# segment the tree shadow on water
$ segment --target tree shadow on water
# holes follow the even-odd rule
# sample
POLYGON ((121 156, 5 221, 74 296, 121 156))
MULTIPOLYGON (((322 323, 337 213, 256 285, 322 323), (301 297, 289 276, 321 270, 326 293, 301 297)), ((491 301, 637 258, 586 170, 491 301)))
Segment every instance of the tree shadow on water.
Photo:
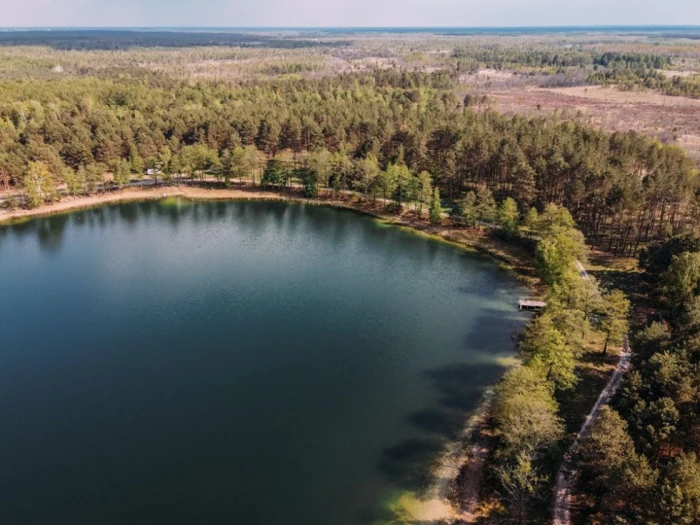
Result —
POLYGON ((41 250, 45 253, 54 253, 58 251, 62 245, 66 227, 70 216, 64 214, 42 219, 38 224, 38 239, 41 250))
POLYGON ((472 411, 476 406, 481 398, 485 389, 493 384, 501 377, 505 370, 504 366, 497 363, 460 363, 445 366, 425 372, 426 376, 432 381, 434 387, 440 395, 440 405, 445 408, 456 410, 465 413, 472 411))
POLYGON ((388 480, 401 489, 413 491, 419 491, 425 488, 430 481, 432 466, 444 446, 444 441, 438 438, 408 439, 383 451, 378 469, 388 480))
MULTIPOLYGON (((437 403, 409 414, 407 420, 416 433, 409 438, 384 450, 378 468, 385 478, 399 489, 410 491, 419 496, 434 484, 435 469, 448 443, 453 442, 461 437, 472 413, 479 405, 487 388, 495 384, 507 370, 507 365, 502 361, 497 360, 496 356, 507 357, 509 349, 515 350, 515 343, 512 335, 523 326, 525 319, 517 312, 481 310, 478 319, 474 320, 470 333, 465 336, 464 343, 468 353, 463 361, 427 370, 422 373, 422 380, 428 380, 437 395, 437 403)), ((400 519, 380 517, 380 523, 401 523, 400 519)))
POLYGON ((517 337, 532 316, 529 312, 517 310, 517 300, 513 299, 512 310, 501 310, 493 308, 481 308, 478 316, 473 322, 473 329, 463 337, 463 347, 473 353, 485 354, 487 358, 511 351, 515 354, 517 337))
POLYGON ((465 425, 470 414, 478 405, 486 388, 496 382, 506 369, 502 366, 494 363, 479 363, 475 364, 454 364, 426 371, 424 375, 433 385, 439 394, 439 406, 417 411, 408 416, 409 423, 415 428, 421 431, 420 437, 408 439, 384 450, 378 468, 384 477, 399 488, 419 492, 430 485, 435 465, 448 442, 456 439, 465 425))
POLYGON ((423 431, 441 436, 447 436, 451 437, 456 436, 462 425, 460 414, 455 415, 454 411, 450 411, 439 408, 429 408, 412 413, 408 418, 409 423, 414 426, 423 430, 423 431))

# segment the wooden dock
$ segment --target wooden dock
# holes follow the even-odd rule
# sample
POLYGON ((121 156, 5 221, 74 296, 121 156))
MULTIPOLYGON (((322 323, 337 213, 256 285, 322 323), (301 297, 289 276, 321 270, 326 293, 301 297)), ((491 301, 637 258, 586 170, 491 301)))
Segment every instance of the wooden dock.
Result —
POLYGON ((518 303, 519 307, 519 310, 540 310, 546 308, 547 304, 546 302, 533 300, 529 299, 519 299, 518 303))

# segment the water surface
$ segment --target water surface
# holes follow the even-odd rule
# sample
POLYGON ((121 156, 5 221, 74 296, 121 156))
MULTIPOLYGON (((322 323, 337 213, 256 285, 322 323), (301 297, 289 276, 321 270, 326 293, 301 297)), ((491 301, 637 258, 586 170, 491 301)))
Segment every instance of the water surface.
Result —
POLYGON ((512 335, 523 322, 514 307, 520 287, 491 261, 345 211, 279 203, 196 203, 169 201, 160 203, 133 203, 44 218, 0 230, 0 522, 16 524, 214 524, 357 525, 381 519, 387 503, 405 490, 418 490, 428 483, 430 463, 477 403, 485 387, 503 374, 502 360, 513 353, 512 335))

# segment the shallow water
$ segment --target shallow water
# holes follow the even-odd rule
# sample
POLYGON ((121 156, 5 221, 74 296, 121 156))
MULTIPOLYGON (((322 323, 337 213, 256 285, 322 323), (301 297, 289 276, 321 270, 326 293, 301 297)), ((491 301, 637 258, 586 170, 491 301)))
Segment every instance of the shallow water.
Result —
POLYGON ((280 203, 195 203, 177 200, 158 203, 131 203, 46 218, 0 229, 0 522, 18 524, 318 524, 351 525, 376 522, 385 515, 387 503, 407 490, 419 490, 430 481, 430 464, 479 399, 485 387, 496 381, 513 349, 512 335, 525 319, 514 307, 521 288, 491 260, 410 234, 347 211, 280 203))

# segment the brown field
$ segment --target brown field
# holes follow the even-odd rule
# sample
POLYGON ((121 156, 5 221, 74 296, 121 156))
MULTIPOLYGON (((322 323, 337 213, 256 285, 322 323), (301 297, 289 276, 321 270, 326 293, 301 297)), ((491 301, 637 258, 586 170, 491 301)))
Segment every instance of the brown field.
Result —
POLYGON ((647 133, 658 137, 664 142, 675 142, 688 151, 691 156, 700 160, 700 100, 681 97, 671 97, 648 91, 619 91, 613 88, 596 86, 542 89, 536 88, 502 90, 489 93, 494 105, 503 112, 528 115, 559 113, 565 118, 578 118, 610 131, 626 131, 631 130, 647 133))
POLYGON ((580 86, 578 87, 554 88, 542 90, 544 91, 566 96, 604 101, 613 103, 626 105, 631 104, 649 104, 657 106, 692 106, 700 108, 700 100, 682 97, 672 96, 665 95, 651 91, 622 91, 613 87, 599 86, 580 86))

